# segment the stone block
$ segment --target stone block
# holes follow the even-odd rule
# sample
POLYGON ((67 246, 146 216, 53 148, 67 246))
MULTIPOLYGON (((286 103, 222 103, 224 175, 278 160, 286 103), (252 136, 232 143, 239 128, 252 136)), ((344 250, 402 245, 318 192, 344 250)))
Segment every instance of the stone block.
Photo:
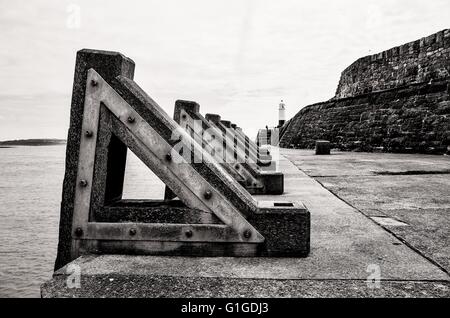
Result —
POLYGON ((270 201, 258 201, 258 211, 248 219, 266 239, 264 248, 261 252, 262 256, 279 257, 307 257, 310 251, 310 214, 304 205, 297 203, 270 201))
MULTIPOLYGON (((85 50, 78 56, 74 88, 74 98, 69 138, 61 217, 60 242, 56 269, 81 255, 96 253, 160 255, 216 256, 307 256, 309 251, 309 213, 305 207, 299 204, 286 202, 259 203, 211 156, 154 101, 132 79, 134 63, 118 53, 85 50), (180 201, 122 200, 123 181, 127 147, 171 189, 180 201), (203 161, 199 162, 186 160, 182 165, 173 159, 180 157, 180 152, 174 151, 174 132, 181 136, 175 140, 190 145, 193 151, 188 159, 194 159, 195 154, 201 153, 203 161), (267 234, 266 238, 246 219, 252 219, 267 234)), ((284 177, 282 173, 256 171, 257 182, 251 186, 265 188, 264 194, 282 194, 284 189, 284 177)), ((188 107, 194 113, 198 113, 200 107, 194 103, 188 107)), ((182 119, 187 114, 178 112, 182 119)))
MULTIPOLYGON (((86 86, 87 73, 90 68, 94 68, 105 80, 109 81, 120 75, 132 79, 134 75, 135 64, 132 60, 117 52, 84 49, 77 52, 71 106, 70 125, 67 140, 65 171, 60 217, 59 241, 55 269, 59 268, 71 261, 72 239, 72 221, 76 182, 77 174, 77 170, 81 133, 86 86)), ((107 197, 111 198, 120 198, 122 194, 122 188, 124 175, 126 148, 119 142, 111 146, 110 152, 116 159, 113 167, 114 172, 110 177, 116 186, 108 189, 107 197)))
POLYGON ((316 142, 316 146, 315 151, 316 155, 330 155, 330 151, 331 145, 330 147, 330 142, 326 140, 317 140, 316 142))
POLYGON ((284 193, 284 177, 283 173, 279 172, 269 171, 261 171, 257 177, 258 180, 263 184, 263 188, 254 190, 254 194, 267 194, 280 195, 284 193))
MULTIPOLYGON (((273 173, 272 176, 267 173, 261 174, 259 170, 255 170, 247 164, 233 164, 224 161, 220 163, 225 169, 229 173, 251 194, 257 195, 266 194, 283 194, 283 184, 279 185, 280 179, 283 183, 283 175, 280 173, 273 173)), ((213 128, 212 123, 200 114, 200 107, 198 103, 192 101, 176 100, 174 116, 175 121, 179 122, 181 112, 185 112, 192 120, 196 120, 201 122, 203 130, 213 128)), ((276 163, 269 160, 269 167, 263 166, 260 167, 266 171, 276 171, 276 163)), ((186 116, 186 124, 192 126, 192 123, 188 123, 188 120, 186 116)), ((198 136, 199 140, 204 137, 198 136)), ((217 119, 221 117, 213 117, 217 119)), ((216 123, 220 123, 217 120, 216 123)), ((230 146, 228 149, 232 149, 230 146)), ((242 154, 245 152, 239 152, 242 154)))

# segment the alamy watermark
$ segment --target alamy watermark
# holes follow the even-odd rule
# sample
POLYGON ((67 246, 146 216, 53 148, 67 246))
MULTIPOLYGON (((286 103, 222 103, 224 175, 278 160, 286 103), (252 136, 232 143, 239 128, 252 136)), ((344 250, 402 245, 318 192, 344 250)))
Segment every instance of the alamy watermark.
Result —
POLYGON ((66 27, 69 29, 80 29, 81 27, 81 8, 78 4, 72 3, 68 5, 67 4, 66 11, 67 15, 66 20, 66 27))
POLYGON ((69 264, 66 269, 66 276, 67 274, 66 283, 67 288, 72 289, 77 288, 77 289, 81 288, 81 268, 79 265, 75 264, 69 264))
POLYGON ((373 289, 377 288, 377 289, 381 287, 381 269, 379 265, 375 264, 370 264, 369 266, 368 264, 366 271, 369 275, 367 278, 366 283, 368 288, 373 289))
POLYGON ((238 128, 233 128, 219 127, 212 124, 206 128, 203 121, 190 118, 187 114, 183 114, 184 119, 180 124, 180 126, 172 132, 171 139, 172 148, 168 158, 175 163, 192 163, 211 162, 211 159, 219 163, 229 163, 227 164, 245 163, 259 165, 269 162, 278 160, 279 152, 277 148, 273 148, 270 146, 277 146, 279 141, 279 136, 278 129, 266 130, 260 131, 257 144, 251 140, 238 128))

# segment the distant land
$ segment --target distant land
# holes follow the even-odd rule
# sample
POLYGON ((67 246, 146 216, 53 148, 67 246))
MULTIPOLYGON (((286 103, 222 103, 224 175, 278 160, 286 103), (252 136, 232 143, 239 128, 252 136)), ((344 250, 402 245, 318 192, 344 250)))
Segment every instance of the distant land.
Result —
POLYGON ((14 140, 0 141, 0 148, 3 148, 13 146, 42 146, 59 145, 66 144, 66 140, 62 139, 21 139, 19 140, 14 140))

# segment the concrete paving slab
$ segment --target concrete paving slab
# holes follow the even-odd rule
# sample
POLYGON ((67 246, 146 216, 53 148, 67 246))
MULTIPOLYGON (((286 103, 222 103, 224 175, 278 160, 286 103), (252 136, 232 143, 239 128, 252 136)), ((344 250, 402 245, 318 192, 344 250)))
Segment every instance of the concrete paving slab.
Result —
POLYGON ((376 216, 370 218, 375 221, 377 223, 383 226, 390 226, 394 227, 401 226, 408 226, 408 224, 389 217, 385 217, 376 216))
MULTIPOLYGON (((301 263, 304 274, 303 278, 342 279, 367 279, 366 268, 371 264, 376 264, 380 266, 383 278, 388 279, 406 279, 419 280, 448 279, 447 275, 427 260, 412 250, 387 231, 327 190, 322 185, 299 170, 287 158, 281 158, 280 165, 282 171, 293 172, 285 174, 285 186, 286 192, 282 197, 286 200, 303 202, 311 212, 311 255, 301 263)), ((258 200, 273 199, 269 196, 258 196, 258 200)))
POLYGON ((432 296, 448 294, 449 276, 437 266, 407 246, 400 240, 354 208, 338 198, 319 183, 308 176, 283 156, 280 161, 280 169, 285 175, 285 194, 281 196, 259 195, 257 200, 298 201, 303 202, 311 212, 311 255, 307 258, 210 258, 107 255, 82 257, 74 262, 80 266, 85 286, 81 291, 69 290, 63 286, 65 278, 65 268, 57 272, 54 279, 43 286, 43 296, 50 297, 59 295, 70 296, 108 295, 116 293, 122 296, 134 295, 187 296, 264 296, 321 297, 325 296, 350 297, 382 296, 399 297, 432 296), (380 270, 381 288, 370 295, 366 282, 374 266, 380 270), (120 281, 128 281, 131 285, 108 287, 109 279, 115 277, 120 281), (153 287, 146 287, 138 281, 148 282, 153 287), (193 293, 186 294, 185 290, 193 293))
POLYGON ((409 173, 418 171, 422 173, 443 173, 450 174, 450 156, 425 155, 421 154, 405 154, 346 152, 332 151, 331 155, 327 156, 316 156, 313 150, 281 149, 282 153, 298 167, 308 175, 313 177, 320 176, 347 176, 354 175, 361 176, 365 175, 369 176, 384 173, 409 173))
POLYGON ((333 158, 329 157, 320 157, 318 162, 311 151, 303 150, 297 151, 283 150, 291 160, 295 162, 298 168, 302 169, 312 176, 326 188, 345 201, 363 213, 370 217, 405 243, 450 273, 450 175, 446 172, 450 167, 450 157, 444 156, 397 154, 335 153, 333 158), (409 226, 397 226, 383 222, 387 218, 391 218, 407 224, 409 226))
POLYGON ((356 207, 360 210, 369 209, 375 209, 381 211, 399 209, 435 209, 443 208, 450 209, 450 175, 442 174, 435 175, 419 175, 351 176, 329 177, 318 177, 316 178, 324 187, 337 194, 342 198, 356 207))
POLYGON ((65 276, 59 276, 44 285, 41 290, 41 295, 46 298, 55 297, 139 297, 150 298, 171 297, 194 298, 198 297, 217 298, 230 297, 234 298, 245 297, 251 298, 256 297, 351 297, 396 297, 400 298, 411 297, 438 297, 442 298, 450 296, 450 284, 446 282, 384 281, 379 288, 371 288, 365 281, 333 280, 288 280, 227 278, 215 277, 208 278, 135 275, 128 275, 113 274, 109 275, 84 275, 81 280, 79 289, 67 287, 65 276))

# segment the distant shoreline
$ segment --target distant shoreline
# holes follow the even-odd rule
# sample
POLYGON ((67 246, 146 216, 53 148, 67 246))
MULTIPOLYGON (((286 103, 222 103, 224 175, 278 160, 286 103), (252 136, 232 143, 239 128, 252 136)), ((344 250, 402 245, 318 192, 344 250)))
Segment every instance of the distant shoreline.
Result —
POLYGON ((62 145, 66 144, 66 140, 62 139, 22 139, 18 140, 14 140, 0 141, 0 148, 10 148, 14 146, 47 146, 58 145, 62 145))

